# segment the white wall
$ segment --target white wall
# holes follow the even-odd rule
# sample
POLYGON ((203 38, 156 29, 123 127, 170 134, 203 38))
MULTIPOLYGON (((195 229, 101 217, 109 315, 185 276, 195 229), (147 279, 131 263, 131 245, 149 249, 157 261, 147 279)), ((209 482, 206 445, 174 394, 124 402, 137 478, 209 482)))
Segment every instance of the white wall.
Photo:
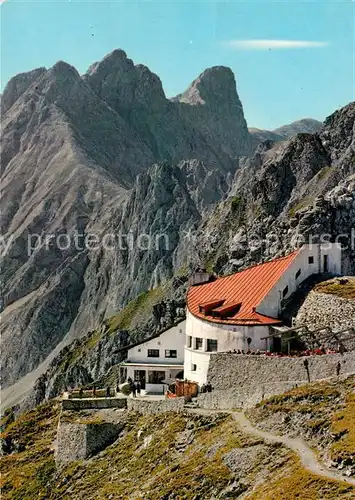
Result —
POLYGON ((250 349, 265 349, 265 342, 260 339, 269 335, 269 327, 263 326, 224 325, 203 320, 196 317, 187 310, 186 329, 186 338, 191 335, 192 339, 192 348, 185 346, 184 378, 201 384, 207 382, 207 376, 210 354, 207 350, 207 339, 217 340, 217 352, 226 352, 241 349, 248 350, 247 338, 249 337, 253 340, 250 345, 250 349), (196 337, 203 339, 202 349, 198 350, 195 349, 195 341, 196 337), (196 364, 196 371, 192 371, 192 364, 196 364))
POLYGON ((159 363, 172 364, 183 364, 184 360, 185 332, 185 321, 182 322, 166 331, 156 338, 141 344, 128 350, 127 361, 136 363, 143 362, 148 363, 150 362, 155 364, 159 363), (165 358, 165 350, 177 350, 177 358, 165 358), (148 357, 148 349, 158 349, 160 354, 159 358, 148 357))
POLYGON ((328 260, 329 272, 335 274, 341 274, 341 249, 340 244, 326 244, 320 245, 316 244, 310 245, 304 245, 295 259, 274 287, 270 291, 256 308, 257 312, 276 318, 280 314, 281 308, 281 301, 290 297, 297 289, 302 282, 310 276, 324 271, 323 264, 323 256, 328 254, 328 260), (288 285, 288 293, 284 298, 282 292, 288 285), (314 259, 314 263, 310 265, 308 260, 311 255, 314 259), (295 275, 300 268, 302 274, 296 279, 295 275))

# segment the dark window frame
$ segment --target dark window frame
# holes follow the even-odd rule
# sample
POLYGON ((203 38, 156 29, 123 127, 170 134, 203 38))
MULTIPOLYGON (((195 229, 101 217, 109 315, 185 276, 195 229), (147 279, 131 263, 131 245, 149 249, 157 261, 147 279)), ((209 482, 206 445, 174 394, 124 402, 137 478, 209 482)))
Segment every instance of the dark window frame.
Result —
POLYGON ((301 275, 301 269, 300 269, 296 272, 295 277, 296 281, 301 275))
POLYGON ((202 350, 203 348, 203 338, 196 337, 195 340, 195 349, 198 350, 202 350), (200 347, 197 346, 199 345, 200 347))
POLYGON ((191 371, 193 372, 197 371, 197 365, 193 363, 191 365, 191 371))
POLYGON ((289 291, 289 289, 288 285, 283 289, 282 296, 283 294, 283 298, 285 298, 287 295, 289 291))
POLYGON ((165 352, 165 358, 177 358, 177 350, 171 349, 166 349, 165 352), (175 355, 172 355, 172 353, 175 353, 175 355), (168 353, 170 354, 167 354, 168 353))
POLYGON ((207 339, 207 352, 217 352, 218 350, 218 343, 217 339, 207 339), (210 347, 212 342, 215 347, 215 349, 210 347))
POLYGON ((314 264, 314 256, 312 255, 313 256, 309 256, 308 259, 308 263, 309 265, 314 264))
POLYGON ((159 358, 160 356, 160 350, 158 349, 149 349, 148 348, 147 357, 154 358, 159 358))

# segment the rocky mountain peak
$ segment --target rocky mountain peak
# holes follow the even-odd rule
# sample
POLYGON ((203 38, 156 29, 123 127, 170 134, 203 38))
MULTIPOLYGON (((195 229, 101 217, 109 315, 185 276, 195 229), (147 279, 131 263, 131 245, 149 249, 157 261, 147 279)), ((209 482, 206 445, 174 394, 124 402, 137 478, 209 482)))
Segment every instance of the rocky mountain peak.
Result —
POLYGON ((346 106, 341 109, 336 111, 325 120, 324 125, 319 134, 325 148, 329 150, 333 160, 338 160, 342 159, 344 155, 353 160, 355 153, 354 135, 355 129, 354 121, 355 117, 355 102, 351 102, 346 106))
POLYGON ((69 64, 64 61, 58 61, 58 62, 54 64, 52 68, 51 67, 48 74, 56 77, 63 78, 76 78, 81 77, 76 69, 76 68, 69 64))
POLYGON ((164 105, 166 100, 162 86, 161 80, 144 65, 134 65, 133 61, 129 59, 123 50, 117 49, 112 52, 102 60, 93 64, 86 73, 83 78, 90 86, 98 96, 106 102, 115 110, 124 115, 131 112, 132 109, 138 106, 151 107, 164 105))
POLYGON ((196 78, 184 93, 177 96, 176 100, 192 105, 200 105, 208 103, 210 105, 216 104, 217 108, 221 102, 234 105, 240 102, 237 94, 235 77, 231 69, 223 66, 216 66, 207 69, 196 78))
POLYGON ((18 74, 9 81, 4 90, 1 100, 1 112, 6 113, 11 107, 14 103, 32 84, 36 80, 44 73, 46 72, 46 68, 42 67, 28 72, 18 74))
POLYGON ((88 79, 95 76, 95 79, 99 80, 106 79, 109 74, 117 71, 120 72, 124 70, 127 71, 134 67, 133 61, 127 57, 126 52, 120 49, 116 49, 104 57, 101 61, 96 62, 91 65, 84 76, 84 79, 88 79))

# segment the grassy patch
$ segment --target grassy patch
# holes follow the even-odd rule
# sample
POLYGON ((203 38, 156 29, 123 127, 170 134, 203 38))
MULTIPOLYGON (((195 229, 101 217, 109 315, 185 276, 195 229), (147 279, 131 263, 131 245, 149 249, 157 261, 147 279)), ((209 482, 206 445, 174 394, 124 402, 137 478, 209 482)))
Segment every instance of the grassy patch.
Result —
POLYGON ((231 210, 234 212, 238 210, 243 204, 243 200, 241 196, 233 196, 231 199, 231 210))
POLYGON ((324 383, 317 383, 319 384, 306 385, 296 388, 279 395, 274 396, 258 403, 257 408, 261 408, 266 409, 271 412, 283 411, 288 412, 298 411, 303 412, 314 412, 317 405, 325 405, 329 402, 332 401, 340 395, 339 391, 335 388, 324 383))
POLYGON ((331 455, 332 459, 339 462, 344 461, 349 464, 354 463, 355 459, 355 393, 351 393, 347 395, 344 408, 335 414, 332 420, 332 424, 331 428, 335 436, 336 441, 331 448, 331 455))
POLYGON ((339 280, 335 280, 323 282, 317 285, 314 290, 319 293, 324 293, 334 295, 342 298, 349 299, 355 299, 355 279, 348 278, 347 280, 343 279, 343 283, 339 280))
POLYGON ((355 488, 345 483, 324 479, 303 469, 298 459, 294 456, 289 459, 288 467, 281 470, 276 479, 271 479, 265 482, 254 491, 253 494, 246 496, 247 500, 294 500, 298 499, 311 500, 327 499, 332 500, 340 498, 354 498, 355 488))
POLYGON ((13 453, 1 457, 0 466, 2 499, 45 499, 50 498, 51 489, 50 484, 56 471, 52 444, 55 438, 59 414, 58 404, 45 404, 20 416, 18 420, 9 425, 5 432, 1 434, 2 439, 10 443, 13 448, 13 453))
POLYGON ((335 167, 333 166, 326 166, 328 167, 324 167, 318 172, 317 177, 319 181, 322 180, 324 180, 328 178, 333 171, 334 173, 335 167))
POLYGON ((289 209, 289 215, 290 217, 294 217, 297 212, 302 209, 307 207, 312 204, 314 200, 313 197, 309 196, 307 196, 301 200, 294 206, 289 209))
POLYGON ((164 290, 162 286, 160 286, 152 290, 141 293, 138 297, 129 302, 125 308, 118 314, 107 319, 106 323, 109 329, 108 332, 112 333, 119 329, 129 329, 132 325, 135 318, 138 314, 143 315, 151 310, 154 304, 163 298, 164 294, 164 290))

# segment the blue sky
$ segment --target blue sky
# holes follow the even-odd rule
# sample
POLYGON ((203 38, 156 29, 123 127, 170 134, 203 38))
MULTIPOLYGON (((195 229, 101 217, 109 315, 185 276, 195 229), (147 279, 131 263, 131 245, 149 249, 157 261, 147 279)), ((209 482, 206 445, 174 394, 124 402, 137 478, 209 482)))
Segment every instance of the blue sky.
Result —
POLYGON ((166 95, 171 96, 183 91, 200 72, 213 65, 225 65, 231 67, 236 76, 238 90, 249 126, 273 128, 306 116, 323 120, 330 113, 354 99, 355 4, 352 0, 336 1, 225 1, 192 0, 188 1, 87 1, 67 0, 59 1, 7 0, 1 6, 1 78, 2 88, 14 74, 41 66, 51 67, 59 58, 73 64, 82 73, 89 65, 115 48, 123 48, 136 63, 144 63, 161 77, 166 95))

